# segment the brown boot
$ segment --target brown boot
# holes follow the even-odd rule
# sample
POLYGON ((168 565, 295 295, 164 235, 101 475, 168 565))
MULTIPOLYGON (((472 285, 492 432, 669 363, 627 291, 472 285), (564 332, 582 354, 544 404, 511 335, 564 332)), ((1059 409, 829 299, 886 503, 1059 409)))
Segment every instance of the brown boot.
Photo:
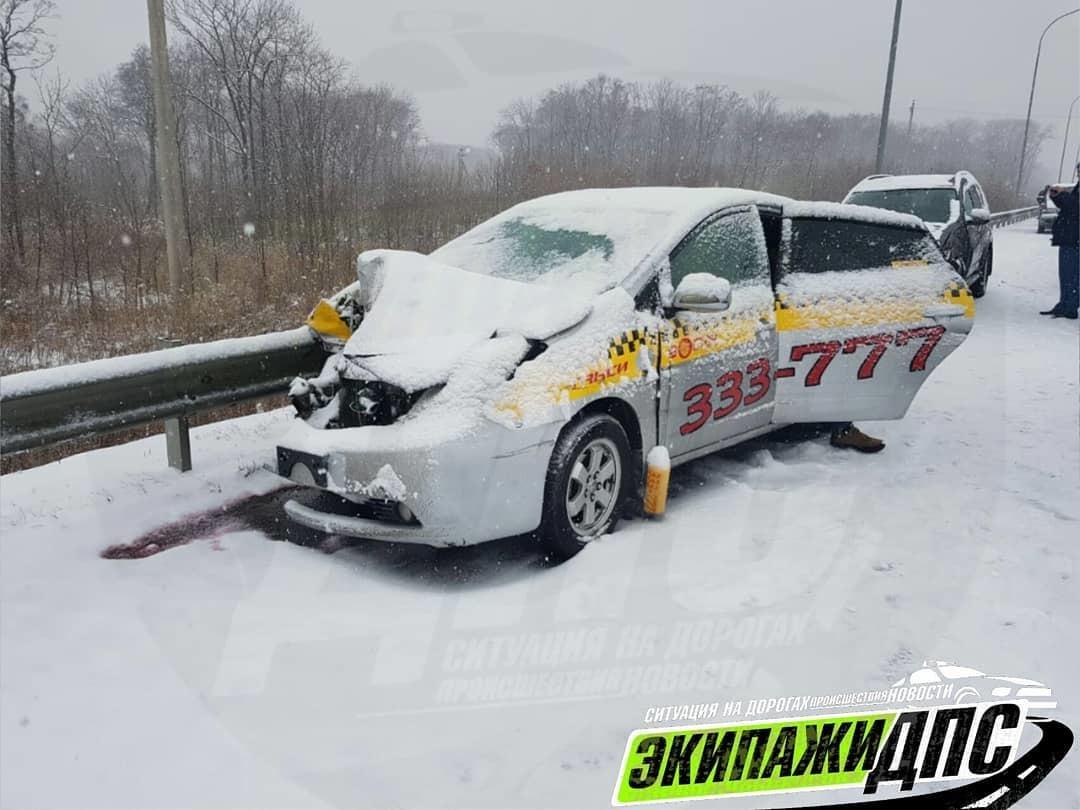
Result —
POLYGON ((884 442, 876 438, 867 435, 853 425, 848 425, 832 432, 830 442, 834 447, 843 448, 851 448, 866 453, 875 453, 881 451, 885 446, 884 442))

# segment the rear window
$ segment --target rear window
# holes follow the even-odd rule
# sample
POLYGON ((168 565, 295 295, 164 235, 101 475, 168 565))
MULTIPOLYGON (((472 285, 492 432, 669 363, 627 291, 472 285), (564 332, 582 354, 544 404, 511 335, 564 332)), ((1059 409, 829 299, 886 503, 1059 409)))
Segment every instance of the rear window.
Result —
POLYGON ((791 239, 787 271, 819 273, 829 271, 847 271, 910 265, 943 263, 944 259, 930 234, 923 231, 877 224, 833 219, 816 219, 805 218, 791 220, 791 239))
POLYGON ((863 191, 851 193, 845 201, 854 204, 882 208, 896 212, 914 215, 927 222, 942 223, 950 222, 951 216, 951 204, 956 198, 955 190, 949 188, 932 188, 928 189, 906 189, 863 191))

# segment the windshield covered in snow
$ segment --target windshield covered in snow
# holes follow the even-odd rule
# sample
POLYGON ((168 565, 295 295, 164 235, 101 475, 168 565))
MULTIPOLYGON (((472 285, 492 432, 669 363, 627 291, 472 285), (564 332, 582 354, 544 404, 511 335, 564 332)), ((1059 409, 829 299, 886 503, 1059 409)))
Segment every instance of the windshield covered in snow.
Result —
POLYGON ((951 219, 951 204, 956 198, 955 190, 949 188, 871 190, 852 193, 845 201, 852 204, 883 208, 901 213, 912 214, 927 222, 946 223, 951 219))
POLYGON ((901 264, 916 263, 938 264, 946 262, 931 235, 925 231, 843 220, 806 218, 792 220, 790 269, 803 272, 847 271, 896 266, 901 264))
POLYGON ((485 222, 432 253, 431 259, 476 273, 515 281, 553 286, 566 284, 596 292, 615 286, 642 260, 657 240, 670 214, 661 211, 623 210, 616 213, 561 208, 556 210, 513 211, 485 222))

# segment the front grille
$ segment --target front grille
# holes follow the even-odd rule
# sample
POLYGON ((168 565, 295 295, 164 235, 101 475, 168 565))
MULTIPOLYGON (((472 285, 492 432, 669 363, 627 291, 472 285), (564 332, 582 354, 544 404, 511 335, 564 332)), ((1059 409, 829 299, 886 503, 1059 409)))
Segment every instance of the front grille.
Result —
POLYGON ((421 525, 414 515, 410 520, 403 520, 398 509, 400 502, 380 499, 369 499, 357 502, 346 499, 329 492, 321 492, 312 507, 321 511, 343 516, 360 518, 401 525, 421 525))

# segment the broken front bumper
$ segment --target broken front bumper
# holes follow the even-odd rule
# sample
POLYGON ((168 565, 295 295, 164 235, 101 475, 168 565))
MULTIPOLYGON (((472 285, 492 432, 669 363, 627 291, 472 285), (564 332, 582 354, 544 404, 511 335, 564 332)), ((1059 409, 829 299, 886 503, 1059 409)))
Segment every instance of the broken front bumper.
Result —
POLYGON ((560 425, 551 424, 515 430, 486 421, 469 433, 433 445, 423 431, 402 430, 402 424, 326 430, 318 430, 299 421, 278 448, 278 473, 297 483, 322 489, 355 503, 355 510, 324 510, 292 500, 284 508, 291 519, 314 530, 369 539, 447 546, 467 545, 528 532, 539 527, 546 470, 560 425))

